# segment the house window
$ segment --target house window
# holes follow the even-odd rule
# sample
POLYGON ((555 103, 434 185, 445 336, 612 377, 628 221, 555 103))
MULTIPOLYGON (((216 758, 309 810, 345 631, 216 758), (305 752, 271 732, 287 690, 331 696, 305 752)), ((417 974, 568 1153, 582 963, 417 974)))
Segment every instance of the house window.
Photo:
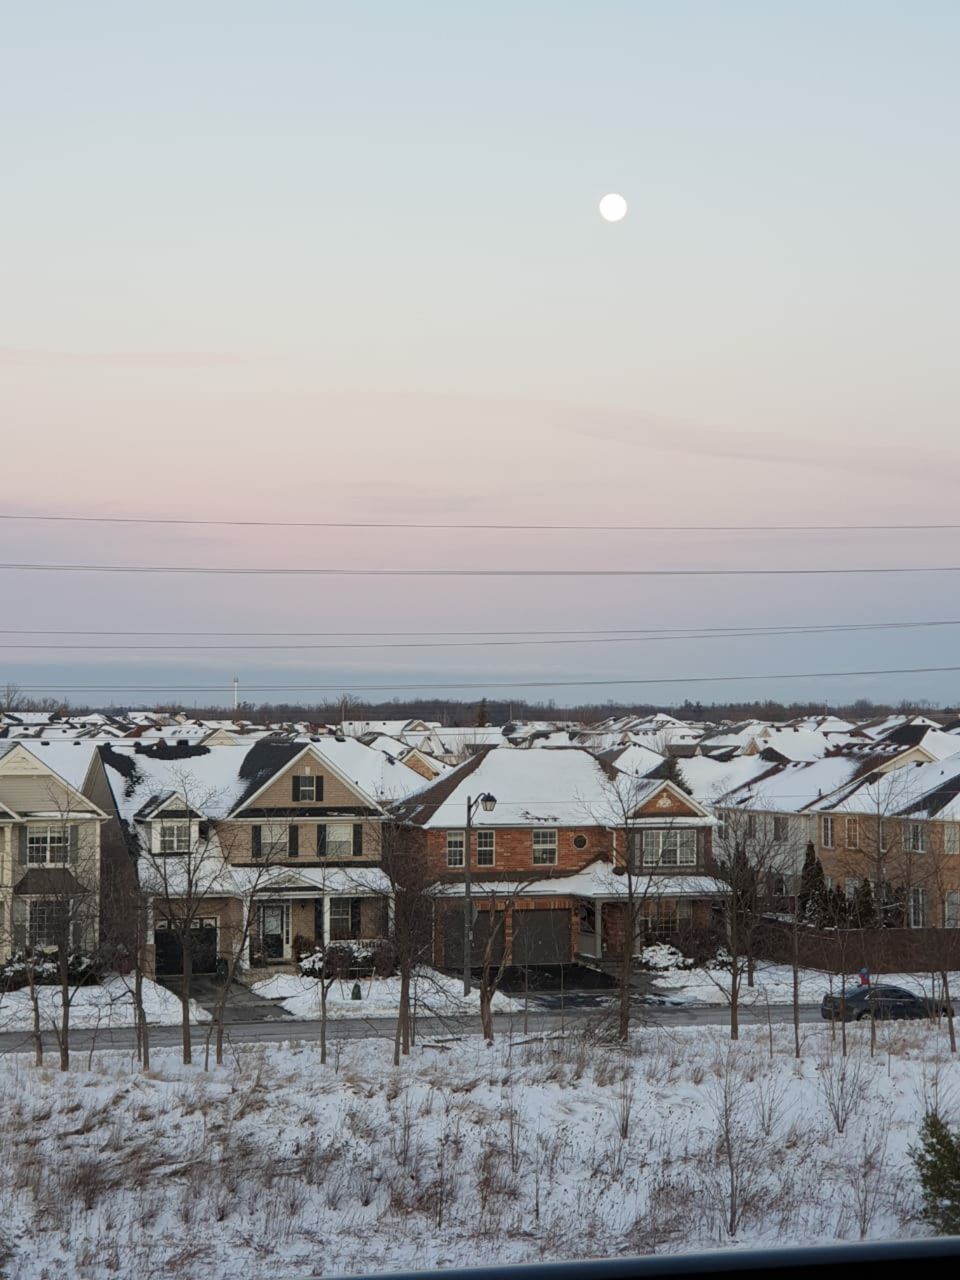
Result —
POLYGON ((758 827, 756 814, 752 813, 747 814, 746 833, 748 838, 752 839, 756 837, 758 827))
POLYGON ((642 854, 642 863, 645 868, 659 867, 672 868, 697 866, 697 833, 695 828, 672 828, 670 829, 649 829, 641 832, 642 854))
POLYGON ((824 878, 825 888, 831 893, 835 887, 835 880, 833 876, 829 875, 825 875, 824 878))
POLYGON ((267 858, 286 857, 289 849, 289 828, 287 824, 269 823, 263 825, 261 837, 263 856, 267 858))
POLYGON ((557 830, 535 830, 532 834, 532 860, 534 865, 555 865, 557 860, 557 830))
POLYGON ((960 928, 960 891, 952 890, 946 892, 944 904, 944 928, 960 928))
POLYGON ((960 854, 960 829, 956 823, 949 823, 944 825, 943 845, 945 854, 952 855, 960 854))
POLYGON ((360 931, 360 900, 348 898, 331 898, 329 907, 330 937, 331 941, 343 941, 358 938, 360 931))
POLYGON ((457 868, 464 866, 465 837, 464 831, 448 831, 446 838, 446 859, 448 867, 457 868))
POLYGON ((855 849, 859 848, 859 830, 858 819, 855 817, 847 817, 845 820, 845 847, 848 849, 855 849))
POLYGON ((909 852, 921 853, 926 851, 926 829, 924 824, 920 822, 908 822, 905 829, 906 847, 909 852))
POLYGON ((175 854, 188 852, 190 848, 190 821, 176 821, 174 822, 162 822, 160 828, 160 854, 175 854))
POLYGON ((844 882, 844 888, 845 896, 848 902, 853 900, 860 886, 860 879, 856 877, 846 876, 844 882))
POLYGON ((346 858, 352 856, 353 850, 353 828, 352 824, 335 823, 326 825, 326 856, 330 858, 346 858))
POLYGON ((317 798, 317 778, 312 775, 298 775, 293 777, 293 801, 307 801, 314 802, 317 798))
POLYGON ((829 849, 834 848, 834 820, 832 816, 824 815, 821 820, 821 842, 823 847, 829 849))
POLYGON ((883 819, 878 820, 877 829, 879 850, 886 853, 888 846, 887 827, 883 819))
POLYGON ((650 937, 662 937, 674 935, 682 929, 689 928, 692 922, 692 904, 685 898, 671 901, 654 901, 646 904, 639 922, 641 934, 650 937))
POLYGON ((495 831, 479 830, 477 834, 477 845, 476 860, 478 867, 491 867, 495 865, 495 831))
POLYGON ((32 947, 45 947, 58 946, 67 927, 67 909, 65 904, 54 900, 34 899, 29 902, 28 929, 29 942, 32 947))
POLYGON ((914 928, 925 928, 927 921, 927 895, 925 889, 919 887, 910 889, 909 904, 909 927, 914 928))
POLYGON ((32 826, 27 828, 27 862, 31 864, 63 863, 68 861, 69 849, 69 830, 62 825, 38 827, 32 826))
POLYGON ((783 843, 788 839, 789 829, 789 824, 787 816, 774 816, 773 821, 773 838, 776 843, 783 843))

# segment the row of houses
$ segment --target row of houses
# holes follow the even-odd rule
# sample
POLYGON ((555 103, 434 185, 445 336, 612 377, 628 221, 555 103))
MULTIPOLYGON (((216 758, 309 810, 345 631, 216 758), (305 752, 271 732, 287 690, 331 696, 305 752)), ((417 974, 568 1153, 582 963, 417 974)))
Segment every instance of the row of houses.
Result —
POLYGON ((828 878, 851 899, 864 881, 902 885, 912 927, 957 927, 960 918, 960 756, 944 752, 950 731, 901 720, 846 736, 813 758, 794 760, 784 748, 792 736, 823 732, 810 726, 766 726, 714 751, 655 750, 634 727, 596 735, 592 748, 571 740, 571 728, 539 727, 523 739, 480 744, 455 767, 429 753, 419 727, 363 724, 361 733, 284 736, 271 732, 241 742, 139 737, 103 740, 8 737, 0 741, 0 957, 61 938, 68 913, 72 946, 115 945, 131 922, 130 896, 142 892, 152 904, 138 945, 158 974, 175 974, 183 963, 181 936, 169 926, 180 900, 193 902, 197 964, 210 969, 242 939, 246 967, 288 966, 319 942, 369 942, 390 935, 394 872, 388 850, 401 832, 433 900, 433 962, 451 970, 462 965, 466 870, 470 872, 475 964, 492 937, 512 964, 610 963, 642 939, 706 927, 722 905, 728 888, 717 866, 737 843, 762 855, 784 898, 796 895, 807 850, 813 847, 828 878), (628 938, 626 902, 639 896, 639 937, 628 938))

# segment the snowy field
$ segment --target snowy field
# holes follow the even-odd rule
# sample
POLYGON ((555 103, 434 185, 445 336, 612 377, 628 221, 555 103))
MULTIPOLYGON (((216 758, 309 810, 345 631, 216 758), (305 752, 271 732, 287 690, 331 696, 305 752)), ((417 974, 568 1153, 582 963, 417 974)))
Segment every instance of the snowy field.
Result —
MULTIPOLYGON (((113 976, 100 984, 73 989, 70 1010, 70 1025, 75 1028, 107 1028, 130 1027, 135 1025, 134 1006, 131 988, 132 981, 113 976)), ((181 1003, 178 997, 157 983, 143 979, 143 1001, 149 1023, 157 1025, 178 1025, 181 1018, 181 1003)), ((24 989, 0 995, 0 1031, 29 1031, 33 1025, 33 1011, 28 990, 24 989)), ((43 986, 37 989, 43 1027, 49 1029, 59 1024, 61 1013, 61 993, 59 987, 43 986)), ((195 1002, 191 1002, 191 1022, 209 1022, 212 1016, 195 1002)))
MULTIPOLYGON (((335 981, 327 993, 327 1014, 328 1018, 396 1016, 399 1007, 400 981, 398 977, 335 981), (360 988, 360 1000, 353 998, 355 984, 360 988)), ((479 994, 475 987, 468 998, 463 996, 462 981, 431 970, 421 970, 414 977, 411 996, 415 1013, 438 1016, 479 1013, 479 994)), ((314 1020, 320 1017, 320 985, 318 980, 295 974, 278 974, 253 985, 252 990, 262 997, 278 1000, 284 1010, 296 1018, 314 1020)), ((522 1007, 521 1003, 499 992, 493 997, 494 1012, 507 1012, 522 1007)))
POLYGON ((313 1043, 242 1047, 210 1073, 180 1065, 174 1051, 155 1051, 153 1071, 142 1074, 129 1054, 97 1054, 91 1070, 37 1070, 23 1054, 0 1059, 0 1195, 5 1209, 0 1234, 0 1273, 15 1280, 161 1275, 268 1278, 660 1252, 919 1235, 917 1183, 907 1155, 926 1107, 936 1104, 955 1121, 960 1070, 935 1026, 881 1024, 876 1057, 862 1028, 851 1027, 846 1061, 826 1025, 805 1026, 802 1059, 793 1059, 790 1029, 755 1027, 734 1047, 719 1030, 640 1031, 629 1052, 584 1038, 500 1040, 490 1048, 474 1037, 421 1045, 395 1070, 388 1039, 336 1041, 324 1068, 313 1043))
MULTIPOLYGON (((729 1003, 730 973, 721 967, 684 968, 682 954, 672 947, 663 944, 644 949, 644 958, 657 993, 666 997, 671 1003, 725 1005, 729 1003)), ((744 976, 740 997, 741 1004, 788 1004, 793 1001, 791 967, 758 960, 753 987, 749 987, 744 976)), ((838 993, 842 984, 837 976, 812 969, 800 969, 799 974, 799 996, 802 1004, 819 1004, 824 994, 830 991, 838 993)), ((929 997, 931 993, 931 975, 900 973, 872 975, 874 982, 890 983, 929 997)), ((960 989, 960 973, 949 973, 948 978, 954 1008, 960 989)), ((859 980, 855 972, 847 977, 847 985, 856 985, 859 980)), ((934 983, 938 996, 940 986, 938 977, 934 983)))

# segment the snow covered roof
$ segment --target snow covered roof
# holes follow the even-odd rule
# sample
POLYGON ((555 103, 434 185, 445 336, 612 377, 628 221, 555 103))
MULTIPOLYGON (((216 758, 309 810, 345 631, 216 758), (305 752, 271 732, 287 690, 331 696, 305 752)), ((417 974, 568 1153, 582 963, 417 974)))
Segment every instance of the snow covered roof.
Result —
MULTIPOLYGON (((507 746, 483 751, 395 808, 396 814, 404 820, 425 828, 455 828, 464 825, 467 800, 490 792, 497 800, 495 809, 488 813, 478 806, 473 820, 476 827, 559 826, 572 827, 623 826, 625 805, 632 811, 670 784, 661 779, 636 779, 620 772, 583 748, 571 747, 539 751, 519 750, 507 746)), ((689 820, 703 826, 705 814, 689 820)), ((679 825, 684 818, 670 818, 679 825)))
POLYGON ((794 762, 769 768, 744 785, 731 791, 723 797, 721 803, 723 807, 740 807, 773 812, 799 812, 809 808, 851 781, 862 767, 861 761, 848 755, 838 755, 811 762, 794 762))

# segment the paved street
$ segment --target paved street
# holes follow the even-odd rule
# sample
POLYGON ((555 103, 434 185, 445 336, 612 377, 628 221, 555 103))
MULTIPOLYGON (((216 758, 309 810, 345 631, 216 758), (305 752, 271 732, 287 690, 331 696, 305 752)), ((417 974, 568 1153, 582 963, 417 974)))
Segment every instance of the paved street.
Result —
MULTIPOLYGON (((226 1037, 230 1044, 274 1043, 292 1040, 311 1042, 319 1040, 319 1023, 288 1019, 264 1022, 234 1022, 227 1026, 226 1037)), ((720 1007, 635 1007, 636 1026, 727 1026, 729 1011, 720 1007)), ((530 1035, 588 1026, 616 1015, 612 1008, 576 1007, 562 1011, 535 1009, 532 1001, 526 1024, 530 1035)), ((353 1018, 328 1021, 328 1040, 371 1037, 392 1039, 395 1025, 393 1018, 353 1018)), ((71 1039, 74 1050, 87 1051, 93 1046, 98 1049, 133 1049, 136 1040, 131 1027, 113 1030, 73 1031, 71 1039)), ((480 1032, 478 1017, 421 1018, 416 1029, 420 1041, 480 1032)), ((0 1053, 33 1052, 27 1033, 0 1032, 0 1053)), ((525 1034, 523 1012, 495 1016, 496 1034, 525 1034)), ((151 1027, 151 1047, 156 1048, 180 1044, 180 1030, 178 1026, 151 1027)), ((766 1005, 741 1008, 741 1025, 767 1022, 766 1005)), ((769 1012, 774 1023, 790 1022, 792 1015, 791 1005, 771 1005, 769 1012)), ((802 1006, 800 1015, 803 1022, 819 1022, 818 1006, 802 1006)), ((194 1027, 194 1045, 202 1045, 208 1029, 205 1024, 194 1027)), ((56 1044, 52 1033, 45 1033, 45 1045, 54 1050, 56 1044)))

